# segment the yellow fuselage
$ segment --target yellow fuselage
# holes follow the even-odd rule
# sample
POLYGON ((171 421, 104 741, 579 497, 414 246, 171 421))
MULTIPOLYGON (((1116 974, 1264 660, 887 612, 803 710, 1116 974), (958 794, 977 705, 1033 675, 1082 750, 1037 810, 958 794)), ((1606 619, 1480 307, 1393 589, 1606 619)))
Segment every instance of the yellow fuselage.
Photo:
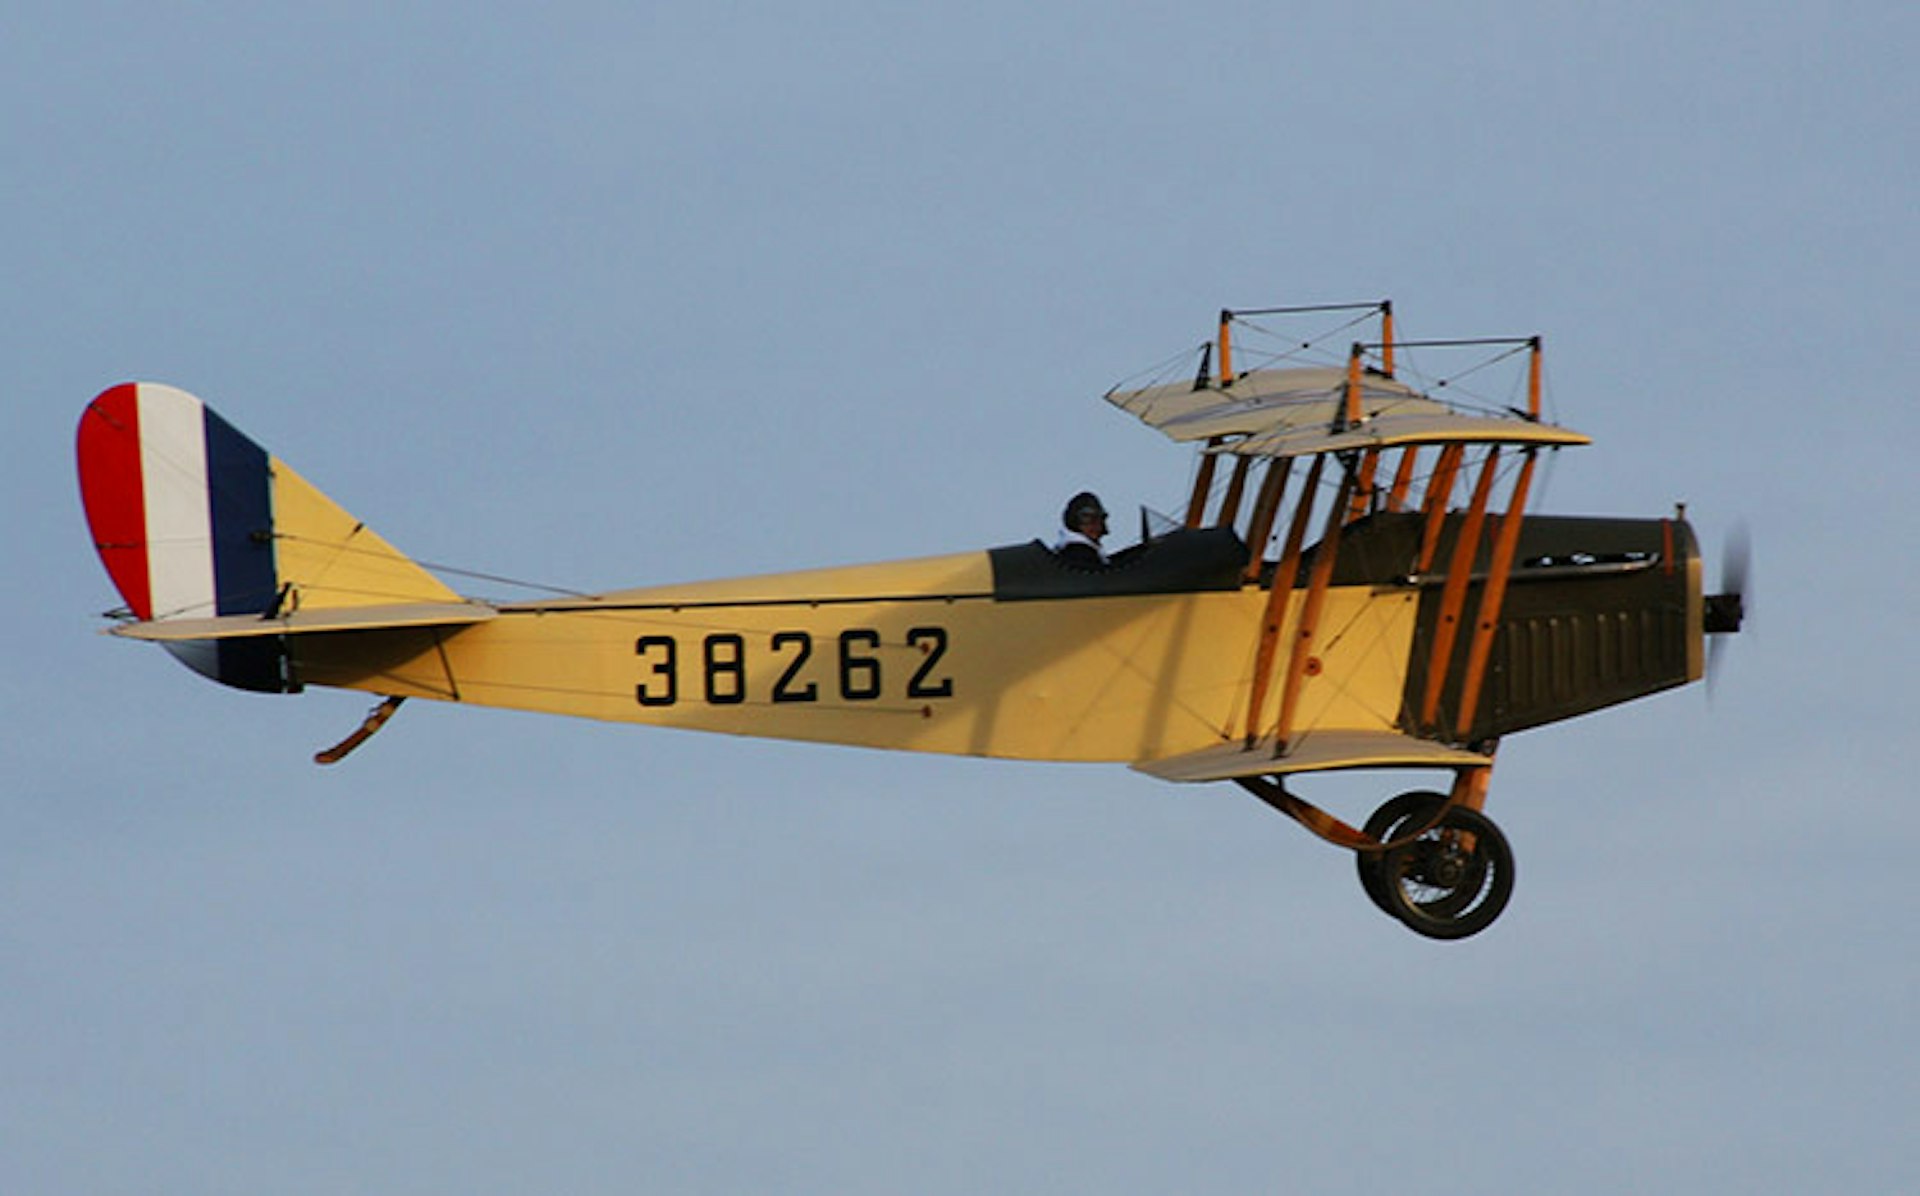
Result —
MULTIPOLYGON (((1141 762, 1207 748, 1244 735, 1265 591, 1255 585, 1203 592, 1010 600, 996 595, 990 554, 978 552, 910 561, 619 592, 565 602, 502 607, 499 616, 474 626, 299 637, 292 647, 298 682, 616 721, 893 749, 1040 760, 1141 762)), ((1398 718, 1418 599, 1408 587, 1347 586, 1330 591, 1296 717, 1299 728, 1388 730, 1398 718)), ((1297 618, 1303 592, 1294 593, 1287 625, 1297 618)))

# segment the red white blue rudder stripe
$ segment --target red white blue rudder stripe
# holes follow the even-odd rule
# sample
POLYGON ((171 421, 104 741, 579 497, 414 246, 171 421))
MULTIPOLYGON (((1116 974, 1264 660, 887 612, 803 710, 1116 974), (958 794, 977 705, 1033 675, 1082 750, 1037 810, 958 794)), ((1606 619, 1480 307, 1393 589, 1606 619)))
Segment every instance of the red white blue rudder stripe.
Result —
MULTIPOLYGON (((279 591, 273 535, 272 477, 269 454, 187 392, 154 383, 128 383, 107 390, 90 403, 81 420, 77 443, 81 493, 93 539, 110 576, 135 617, 145 621, 267 613, 279 591)), ((200 672, 245 689, 286 690, 283 648, 276 637, 192 644, 176 654, 200 672)))

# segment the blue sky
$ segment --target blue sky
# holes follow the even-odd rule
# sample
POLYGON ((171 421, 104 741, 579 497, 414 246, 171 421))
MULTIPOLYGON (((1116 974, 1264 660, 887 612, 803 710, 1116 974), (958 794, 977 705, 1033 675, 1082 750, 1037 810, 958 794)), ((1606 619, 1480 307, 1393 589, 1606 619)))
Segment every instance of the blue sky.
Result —
MULTIPOLYGON (((1903 868, 1920 823, 1910 792, 1915 433, 1916 16, 1907 6, 1602 5, 975 5, 965 15, 878 5, 269 6, 72 4, 7 17, 0 45, 0 260, 8 544, 0 858, 0 1189, 105 1192, 1348 1190, 1413 1159, 1491 1190, 1895 1191, 1915 1186, 1916 963, 1903 868), (1109 384, 1206 338, 1218 307, 1391 297, 1408 336, 1544 333, 1554 414, 1598 442, 1555 461, 1539 509, 1657 516, 1684 500, 1712 554, 1738 518, 1756 541, 1757 613, 1710 704, 1699 686, 1508 741, 1490 803, 1519 853, 1515 903, 1489 933, 1451 946, 1415 939, 1368 907, 1349 862, 1230 789, 1163 786, 1123 769, 998 764, 650 732, 416 703, 345 766, 308 763, 366 710, 356 694, 270 699, 208 686, 157 652, 93 635, 115 598, 87 543, 72 473, 72 427, 91 395, 129 377, 189 388, 418 558, 587 589, 985 547, 1047 532, 1065 494, 1092 487, 1117 510, 1178 505, 1189 459, 1098 400, 1109 384)), ((1306 790, 1356 818, 1397 785, 1379 776, 1306 790)))

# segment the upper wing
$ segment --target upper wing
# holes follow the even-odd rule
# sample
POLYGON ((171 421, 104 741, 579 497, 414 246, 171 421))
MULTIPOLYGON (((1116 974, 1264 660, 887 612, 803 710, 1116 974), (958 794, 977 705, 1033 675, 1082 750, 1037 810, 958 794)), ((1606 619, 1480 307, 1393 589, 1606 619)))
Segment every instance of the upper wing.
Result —
POLYGON ((1231 438, 1219 451, 1248 455, 1287 457, 1415 444, 1506 443, 1547 446, 1590 444, 1582 433, 1524 417, 1467 411, 1429 397, 1389 377, 1368 373, 1360 383, 1360 418, 1347 420, 1345 371, 1325 368, 1256 370, 1239 376, 1228 386, 1175 383, 1109 394, 1106 399, 1179 443, 1231 438))

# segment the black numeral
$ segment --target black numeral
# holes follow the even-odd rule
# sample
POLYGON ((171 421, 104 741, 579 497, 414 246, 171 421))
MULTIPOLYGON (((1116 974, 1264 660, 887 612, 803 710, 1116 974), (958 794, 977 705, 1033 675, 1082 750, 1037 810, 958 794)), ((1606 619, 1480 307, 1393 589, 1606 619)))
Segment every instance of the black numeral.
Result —
POLYGON ((856 654, 854 650, 858 644, 870 649, 877 649, 882 641, 879 633, 869 629, 853 629, 841 633, 839 637, 839 680, 841 697, 847 701, 871 700, 880 696, 882 685, 881 663, 877 657, 856 654))
POLYGON ((706 702, 715 705, 741 704, 746 698, 745 641, 736 634, 715 634, 707 636, 703 644, 706 702))
POLYGON ((909 630, 906 640, 909 647, 918 647, 926 656, 909 682, 907 692, 909 698, 945 698, 953 695, 953 683, 950 677, 943 677, 936 681, 930 680, 948 648, 948 637, 946 629, 939 627, 922 627, 909 630))
POLYGON ((773 634, 771 645, 776 654, 787 647, 797 648, 797 652, 774 686, 772 700, 777 703, 812 702, 818 699, 818 686, 812 682, 797 686, 796 681, 812 654, 812 636, 806 632, 788 631, 773 634))
POLYGON ((663 653, 662 659, 652 661, 651 674, 656 680, 654 684, 643 683, 636 686, 636 698, 642 706, 656 707, 673 705, 677 700, 677 642, 671 636, 649 636, 640 638, 636 644, 636 654, 652 660, 656 651, 663 653))

